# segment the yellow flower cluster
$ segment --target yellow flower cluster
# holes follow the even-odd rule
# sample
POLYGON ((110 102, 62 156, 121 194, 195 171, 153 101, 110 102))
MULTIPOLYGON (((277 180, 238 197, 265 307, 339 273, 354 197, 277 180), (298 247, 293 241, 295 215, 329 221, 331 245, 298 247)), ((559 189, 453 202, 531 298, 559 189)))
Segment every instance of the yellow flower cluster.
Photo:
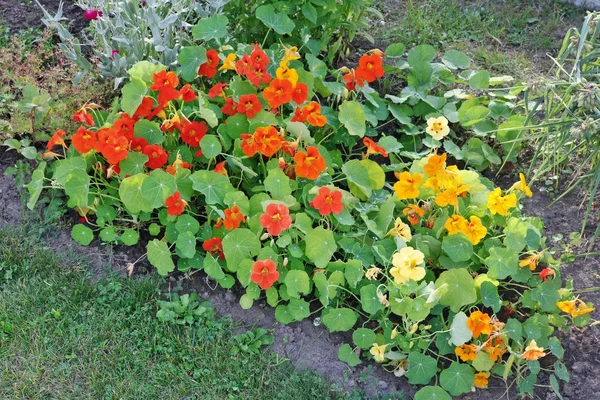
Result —
POLYGON ((473 245, 477 244, 487 235, 487 228, 482 223, 479 217, 475 216, 471 216, 468 220, 457 214, 455 214, 447 220, 444 226, 450 236, 458 233, 462 233, 467 236, 473 245))
POLYGON ((434 154, 429 157, 424 167, 424 173, 429 176, 421 188, 425 189, 428 188, 434 190, 436 193, 435 201, 438 206, 443 207, 450 205, 458 208, 458 196, 465 196, 471 187, 471 185, 466 185, 462 183, 462 178, 458 173, 459 171, 456 165, 446 166, 446 153, 439 156, 434 154))

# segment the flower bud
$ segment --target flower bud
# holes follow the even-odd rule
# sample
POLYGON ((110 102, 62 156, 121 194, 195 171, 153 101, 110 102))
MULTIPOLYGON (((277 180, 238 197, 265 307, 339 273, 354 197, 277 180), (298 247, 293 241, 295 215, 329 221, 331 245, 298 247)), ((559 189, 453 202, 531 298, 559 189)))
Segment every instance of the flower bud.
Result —
POLYGON ((266 232, 260 237, 261 242, 262 241, 263 241, 267 239, 267 237, 268 239, 270 235, 266 232))
POLYGON ((93 10, 86 10, 83 15, 85 20, 88 21, 97 20, 98 18, 103 16, 103 14, 101 11, 93 10))
POLYGON ((286 267, 287 266, 289 261, 288 257, 285 257, 283 261, 283 267, 286 267))

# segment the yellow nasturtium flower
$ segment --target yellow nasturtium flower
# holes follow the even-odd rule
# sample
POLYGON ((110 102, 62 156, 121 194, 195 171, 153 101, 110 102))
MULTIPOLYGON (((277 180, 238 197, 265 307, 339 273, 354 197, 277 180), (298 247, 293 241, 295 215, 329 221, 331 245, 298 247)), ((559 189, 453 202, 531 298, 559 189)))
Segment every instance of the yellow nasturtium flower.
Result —
POLYGON ((564 312, 567 313, 573 317, 575 317, 589 313, 594 310, 594 306, 589 306, 584 302, 580 299, 572 299, 574 300, 557 302, 556 304, 559 309, 564 312))
POLYGON ((417 173, 413 174, 407 171, 405 171, 398 175, 399 181, 394 184, 394 189, 397 196, 401 200, 417 198, 420 194, 419 187, 421 186, 422 178, 421 174, 417 173))
POLYGON ((426 175, 430 176, 434 176, 440 172, 444 171, 446 159, 447 157, 446 153, 442 153, 444 154, 438 156, 437 154, 430 155, 424 167, 424 171, 426 175))
POLYGON ((478 388, 484 389, 488 387, 488 379, 490 374, 488 372, 482 371, 484 372, 479 372, 475 374, 475 377, 474 386, 478 388))
POLYGON ((281 66, 277 68, 276 72, 276 76, 278 79, 287 80, 291 82, 293 87, 295 87, 298 81, 299 77, 297 72, 295 69, 281 66))
POLYGON ((543 251, 541 252, 530 255, 525 258, 520 260, 519 262, 519 266, 522 267, 528 266, 532 272, 536 269, 540 259, 543 253, 543 251))
POLYGON ((387 344, 381 345, 379 345, 375 343, 373 343, 373 345, 371 349, 370 350, 370 354, 372 354, 374 358, 375 361, 380 363, 384 362, 385 358, 384 355, 386 350, 387 344))
POLYGON ((505 196, 502 196, 502 190, 499 188, 495 188, 489 195, 487 204, 488 208, 492 214, 498 214, 503 216, 507 216, 510 209, 516 206, 517 202, 517 196, 513 193, 509 194, 505 196))
POLYGON ((289 61, 297 60, 301 58, 297 48, 296 46, 286 47, 284 46, 285 52, 282 61, 280 62, 280 66, 285 67, 287 67, 289 61))
POLYGON ((438 193, 435 198, 436 204, 441 207, 445 207, 449 205, 456 207, 458 206, 458 197, 468 192, 472 185, 461 185, 456 187, 451 187, 442 192, 438 193))
POLYGON ((394 277, 394 282, 397 284, 403 284, 411 280, 417 281, 423 279, 426 273, 425 268, 420 266, 424 261, 424 255, 422 252, 411 247, 405 247, 391 257, 393 266, 390 270, 390 274, 394 277))
POLYGON ((520 178, 519 182, 517 182, 510 188, 513 189, 518 190, 524 193, 527 197, 531 197, 532 196, 532 192, 530 188, 526 185, 525 177, 523 173, 519 173, 519 178, 520 178))
POLYGON ((471 344, 464 344, 455 348, 455 354, 464 362, 471 361, 475 360, 475 359, 477 355, 477 348, 475 345, 471 344))
POLYGON ((228 70, 236 70, 235 66, 236 54, 232 53, 231 53, 226 56, 222 66, 218 68, 219 71, 228 70))
POLYGON ((480 219, 476 216, 471 216, 468 222, 466 219, 461 226, 460 232, 466 235, 471 241, 473 245, 477 244, 486 236, 487 232, 487 228, 482 224, 480 219))
POLYGON ((412 236, 410 226, 406 224, 398 217, 394 223, 394 227, 388 231, 386 236, 400 237, 401 238, 408 242, 412 239, 412 236))
POLYGON ((437 118, 429 118, 427 121, 427 125, 426 132, 430 135, 435 139, 439 141, 449 134, 448 120, 442 116, 437 118))
POLYGON ((444 225, 444 227, 448 232, 449 235, 453 235, 458 233, 461 232, 462 227, 468 222, 461 216, 457 214, 455 214, 451 216, 453 217, 448 218, 448 219, 444 225))

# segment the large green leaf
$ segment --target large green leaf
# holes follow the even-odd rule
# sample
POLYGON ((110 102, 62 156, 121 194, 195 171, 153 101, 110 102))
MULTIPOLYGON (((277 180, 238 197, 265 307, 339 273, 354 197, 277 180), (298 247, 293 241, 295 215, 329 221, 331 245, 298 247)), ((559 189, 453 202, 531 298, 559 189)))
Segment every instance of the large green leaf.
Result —
POLYGON ((225 194, 235 190, 231 184, 228 177, 217 173, 213 171, 209 171, 202 170, 193 173, 190 177, 193 183, 193 188, 201 193, 205 196, 207 204, 212 204, 223 203, 225 194))
POLYGON ((125 85, 122 90, 122 95, 121 106, 124 112, 126 112, 131 118, 141 103, 147 91, 146 84, 142 80, 134 78, 130 80, 130 82, 125 85))
POLYGON ((28 190, 30 197, 27 204, 28 209, 33 210, 38 200, 43 188, 43 183, 45 175, 46 162, 41 162, 33 173, 31 181, 27 184, 25 186, 28 190))
POLYGON ((119 163, 120 171, 120 176, 123 177, 130 176, 141 173, 145 172, 145 164, 148 160, 148 156, 142 153, 133 151, 128 154, 127 158, 126 158, 119 163))
POLYGON ((90 181, 89 175, 84 170, 74 170, 68 177, 65 184, 65 192, 69 197, 69 201, 68 205, 71 207, 84 207, 88 206, 89 200, 88 200, 90 181))
POLYGON ((371 182, 367 168, 358 160, 350 160, 342 166, 342 171, 346 176, 352 193, 363 200, 366 200, 372 195, 371 182))
POLYGON ((119 188, 119 195, 121 200, 127 209, 132 214, 137 214, 143 211, 148 212, 152 211, 152 207, 142 194, 142 184, 148 177, 148 175, 142 174, 136 174, 123 180, 119 188))
POLYGON ((437 371, 437 361, 431 357, 418 352, 410 352, 408 358, 409 364, 409 368, 406 375, 410 384, 428 384, 437 371))
POLYGON ((471 257, 473 253, 473 247, 472 243, 467 236, 462 233, 457 233, 457 234, 445 236, 442 242, 442 250, 455 262, 468 261, 471 257))
POLYGON ((310 316, 310 304, 306 301, 302 299, 292 298, 288 305, 288 310, 293 317, 296 321, 300 321, 310 316))
POLYGON ((220 154, 222 150, 222 146, 220 140, 214 135, 205 135, 200 142, 200 146, 202 150, 204 156, 209 159, 212 159, 216 157, 220 154))
POLYGON ((68 178, 71 173, 77 170, 81 170, 85 172, 87 167, 87 164, 84 158, 79 156, 67 158, 61 161, 55 162, 58 164, 55 171, 53 175, 53 180, 56 180, 60 185, 64 186, 68 178))
POLYGON ((452 400, 452 397, 444 390, 438 386, 428 386, 424 387, 415 393, 414 400, 452 400))
POLYGON ((222 38, 227 35, 228 29, 227 31, 228 20, 226 16, 220 15, 216 15, 209 18, 204 18, 199 20, 197 25, 192 29, 192 33, 195 39, 207 41, 213 39, 217 39, 222 38))
POLYGON ((157 270, 160 275, 166 275, 170 272, 174 271, 175 267, 171 255, 171 253, 167 244, 157 239, 155 239, 147 243, 147 252, 148 260, 157 270))
POLYGON ((356 355, 352 349, 349 344, 343 344, 338 351, 338 356, 340 360, 348 364, 349 366, 354 367, 360 364, 360 358, 356 355))
POLYGON ((295 298, 299 298, 301 293, 307 295, 310 291, 310 280, 307 273, 302 270, 290 270, 286 275, 285 280, 284 280, 287 288, 287 292, 289 296, 295 298))
POLYGON ((364 350, 366 350, 370 348, 376 340, 376 334, 371 329, 363 328, 358 328, 353 332, 352 336, 354 344, 364 350))
POLYGON ((338 118, 341 124, 345 126, 349 134, 355 136, 364 137, 366 130, 366 116, 361 104, 355 101, 346 101, 340 105, 338 118))
POLYGON ((245 259, 255 257, 259 252, 261 247, 259 238, 249 229, 241 228, 239 229, 235 229, 228 233, 223 239, 223 249, 229 270, 234 272, 238 269, 240 262, 245 259))
POLYGON ((477 299, 474 281, 467 269, 461 268, 442 272, 435 283, 435 289, 441 289, 442 293, 440 300, 440 304, 450 307, 453 312, 458 312, 463 305, 468 305, 474 303, 477 299))
POLYGON ((274 7, 270 5, 262 5, 256 9, 256 17, 260 20, 269 28, 273 29, 277 33, 281 35, 287 34, 291 33, 295 26, 294 22, 284 13, 276 13, 274 7))
POLYGON ((94 235, 92 230, 88 227, 82 224, 77 224, 73 226, 71 233, 72 238, 79 244, 85 246, 89 245, 93 239, 94 235))
POLYGON ((156 169, 151 172, 150 176, 143 181, 141 193, 142 196, 152 208, 159 208, 165 204, 165 200, 175 192, 176 188, 176 182, 174 176, 160 169, 156 169))
POLYGON ((137 138, 142 138, 146 139, 149 144, 160 144, 164 142, 164 136, 162 132, 158 123, 142 119, 134 124, 134 136, 137 138))
POLYGON ((364 286, 360 289, 360 294, 361 304, 364 311, 370 314, 374 314, 383 308, 383 305, 379 302, 377 294, 377 289, 375 285, 368 284, 364 286))
POLYGON ((454 362, 440 374, 440 384, 445 389, 453 396, 458 396, 464 393, 470 392, 475 379, 472 368, 466 364, 461 364, 457 362, 454 362))
POLYGON ((451 69, 464 69, 468 67, 471 61, 471 60, 468 56, 461 52, 456 50, 447 51, 443 57, 442 62, 451 69))
POLYGON ((270 193, 273 198, 277 200, 283 200, 287 196, 291 195, 292 191, 290 184, 290 180, 281 168, 275 168, 270 170, 269 171, 267 177, 264 181, 265 190, 270 193))
MULTIPOLYGON (((182 49, 178 57, 178 60, 181 66, 180 69, 182 78, 187 81, 193 81, 198 75, 198 70, 201 64, 205 63, 207 61, 206 50, 201 46, 187 46, 182 49)), ((194 35, 198 27, 201 23, 201 22, 193 30, 194 35)), ((219 18, 223 16, 215 16, 219 18)))
POLYGON ((495 247, 489 250, 490 255, 485 259, 485 263, 488 268, 488 272, 487 273, 490 278, 497 279, 504 279, 518 272, 519 266, 518 254, 508 248, 495 247))
POLYGON ((501 304, 502 302, 500 298, 498 293, 498 289, 496 285, 489 281, 484 281, 481 285, 480 290, 481 294, 482 302, 484 306, 489 307, 496 313, 500 310, 501 304))
POLYGON ((187 231, 179 234, 176 241, 176 247, 182 256, 186 258, 191 258, 195 256, 196 250, 196 238, 191 232, 187 231))
POLYGON ((358 318, 357 314, 353 310, 346 308, 334 308, 329 310, 323 315, 322 320, 323 324, 332 332, 342 331, 341 332, 350 330, 356 323, 358 318))
POLYGON ((132 79, 138 79, 150 85, 153 83, 153 75, 158 72, 167 68, 164 65, 155 61, 149 62, 151 61, 144 60, 136 63, 127 71, 132 79))
POLYGON ((305 255, 319 268, 325 268, 331 259, 331 258, 337 249, 337 245, 332 231, 323 228, 320 226, 307 232, 305 239, 306 246, 305 255))

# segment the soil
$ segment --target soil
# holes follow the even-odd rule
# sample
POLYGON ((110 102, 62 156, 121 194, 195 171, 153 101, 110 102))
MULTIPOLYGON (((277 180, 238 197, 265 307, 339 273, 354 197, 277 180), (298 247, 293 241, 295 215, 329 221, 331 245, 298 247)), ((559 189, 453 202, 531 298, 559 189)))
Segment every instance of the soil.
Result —
MULTIPOLYGON (((43 29, 44 25, 41 20, 44 16, 43 12, 37 4, 33 1, 0 0, 0 23, 5 26, 9 27, 11 33, 24 29, 40 28, 43 29)), ((63 16, 68 23, 68 28, 70 32, 76 34, 86 27, 89 23, 83 19, 83 10, 77 6, 71 1, 64 1, 62 10, 63 16)), ((57 13, 61 0, 38 0, 41 5, 53 16, 57 13)))

